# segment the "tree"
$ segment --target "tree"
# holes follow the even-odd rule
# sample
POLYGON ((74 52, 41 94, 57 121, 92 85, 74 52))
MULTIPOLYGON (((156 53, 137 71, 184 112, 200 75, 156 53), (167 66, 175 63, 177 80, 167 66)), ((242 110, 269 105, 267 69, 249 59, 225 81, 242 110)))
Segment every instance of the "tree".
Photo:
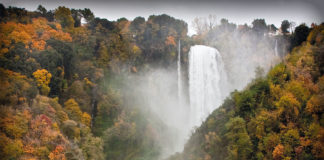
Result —
MULTIPOLYGON (((315 64, 317 64, 319 69, 320 74, 323 75, 324 73, 324 45, 322 45, 315 49, 314 58, 315 64)), ((318 37, 320 37, 319 35, 318 37)))
POLYGON ((273 155, 273 159, 278 160, 282 159, 283 158, 284 150, 284 146, 280 144, 278 144, 275 148, 272 154, 273 155))
POLYGON ((52 77, 51 73, 50 73, 45 69, 39 69, 33 73, 33 75, 37 83, 37 85, 40 89, 41 94, 46 95, 50 92, 50 88, 48 86, 52 77))
POLYGON ((218 154, 222 152, 223 146, 221 146, 221 142, 222 142, 221 138, 215 133, 217 132, 208 132, 205 136, 205 144, 206 142, 205 146, 206 150, 211 157, 216 157, 220 155, 218 154))
POLYGON ((142 27, 145 27, 145 18, 141 17, 136 17, 131 23, 130 27, 131 31, 141 30, 145 29, 142 27))
POLYGON ((172 46, 176 46, 176 43, 173 36, 168 36, 165 41, 165 45, 172 46))
MULTIPOLYGON (((7 138, 6 141, 7 141, 6 145, 2 146, 0 145, 2 147, 4 147, 3 150, 4 153, 3 154, 1 157, 1 158, 6 159, 17 159, 19 158, 22 153, 23 155, 23 144, 21 140, 19 139, 12 140, 6 137, 7 138)), ((1 140, 3 140, 2 137, 1 138, 0 136, 1 140)))
POLYGON ((250 154, 252 151, 252 144, 250 140, 250 138, 246 130, 245 126, 246 126, 245 122, 242 118, 238 117, 234 117, 236 118, 231 118, 225 125, 227 131, 226 135, 226 139, 227 137, 229 143, 228 148, 228 159, 236 159, 236 160, 240 159, 245 160, 250 159, 250 154))
POLYGON ((47 41, 48 45, 52 47, 56 52, 60 54, 63 60, 64 76, 65 79, 71 79, 71 78, 73 75, 73 71, 75 63, 73 60, 73 58, 76 58, 72 55, 74 55, 74 53, 72 49, 71 45, 68 44, 63 41, 51 39, 47 41))
POLYGON ((268 30, 273 33, 274 33, 279 29, 273 24, 269 25, 268 26, 268 30))
POLYGON ((82 15, 81 10, 71 9, 71 14, 74 20, 74 27, 80 27, 81 25, 81 21, 82 15))
POLYGON ((0 121, 0 128, 2 128, 3 132, 7 134, 6 135, 12 138, 18 139, 23 137, 28 131, 28 122, 31 118, 31 117, 30 113, 26 110, 25 111, 16 113, 16 115, 12 115, 14 114, 10 112, 6 113, 7 114, 5 118, 1 118, 0 121))
POLYGON ((106 19, 101 19, 97 17, 98 18, 95 18, 91 21, 90 22, 89 28, 92 30, 98 30, 98 28, 96 27, 100 26, 107 30, 105 30, 102 31, 108 32, 106 31, 109 30, 113 30, 115 27, 114 23, 110 21, 109 21, 106 19))
MULTIPOLYGON (((286 146, 290 145, 288 146, 294 148, 297 147, 300 143, 300 138, 299 131, 296 129, 290 129, 285 133, 284 133, 282 137, 282 141, 285 146, 286 146)), ((286 148, 288 148, 287 146, 286 148)), ((292 152, 291 154, 293 154, 292 152)))
POLYGON ((324 95, 313 95, 308 101, 306 107, 306 111, 311 114, 318 114, 323 113, 324 109, 324 100, 323 102, 324 95))
POLYGON ((238 93, 234 94, 234 97, 236 106, 236 110, 237 114, 244 118, 247 118, 254 115, 255 114, 254 111, 256 107, 256 100, 252 91, 248 90, 238 93))
POLYGON ((145 18, 141 17, 136 17, 131 23, 129 27, 129 29, 133 34, 134 35, 136 40, 139 42, 140 42, 144 39, 143 34, 145 30, 146 23, 145 22, 145 18))
POLYGON ((298 118, 300 111, 301 106, 297 99, 292 94, 288 92, 289 93, 284 94, 276 104, 276 105, 278 109, 279 115, 282 115, 283 117, 282 119, 287 122, 295 122, 298 118))
POLYGON ((263 147, 262 149, 267 153, 267 157, 273 157, 273 155, 272 154, 277 145, 279 144, 280 140, 280 136, 277 134, 272 132, 272 133, 267 134, 267 136, 262 138, 263 143, 263 147))
POLYGON ((94 19, 94 15, 92 11, 88 8, 84 8, 84 10, 81 10, 81 15, 82 13, 83 19, 84 17, 87 22, 88 23, 94 19))
POLYGON ((256 79, 263 78, 265 73, 264 69, 262 67, 258 66, 255 70, 255 77, 256 79))
POLYGON ((131 51, 133 55, 134 60, 136 58, 141 54, 141 50, 138 46, 134 44, 131 50, 131 51))
POLYGON ((209 16, 208 14, 208 22, 209 30, 211 30, 215 28, 217 24, 217 19, 216 15, 214 15, 210 14, 209 16))
POLYGON ((64 103, 64 108, 67 113, 71 119, 77 121, 77 122, 81 122, 82 117, 82 113, 77 102, 72 98, 68 100, 64 103))
POLYGON ((307 41, 311 43, 313 46, 316 42, 316 44, 320 44, 320 42, 324 39, 320 37, 321 33, 321 30, 322 32, 324 28, 324 24, 323 23, 320 25, 312 25, 310 34, 308 36, 307 41))
POLYGON ((98 52, 97 50, 98 58, 98 64, 102 67, 107 67, 109 64, 109 60, 110 62, 111 58, 108 52, 108 49, 105 43, 104 42, 100 42, 98 52))
POLYGON ((66 160, 65 153, 64 155, 64 150, 65 150, 63 146, 59 145, 57 146, 56 146, 55 150, 50 153, 48 157, 50 160, 66 160))
POLYGON ((289 29, 290 25, 290 24, 288 20, 284 20, 283 22, 282 20, 281 27, 281 32, 285 34, 290 32, 287 30, 289 29))
POLYGON ((37 11, 38 11, 44 16, 47 12, 46 8, 45 8, 41 5, 39 5, 37 9, 37 11))
POLYGON ((255 19, 252 23, 253 26, 252 29, 254 31, 260 36, 263 36, 265 32, 266 34, 267 30, 267 26, 266 23, 264 19, 255 19))
POLYGON ((195 29, 198 35, 206 32, 211 30, 215 28, 217 24, 217 19, 216 15, 214 15, 210 14, 207 18, 205 17, 197 17, 193 20, 192 25, 195 29))
POLYGON ((18 103, 19 99, 23 99, 28 98, 29 100, 33 98, 37 95, 37 87, 33 85, 32 80, 27 78, 27 77, 15 72, 1 68, 0 69, 0 104, 4 105, 5 104, 9 104, 13 105, 18 103))
POLYGON ((207 31, 208 29, 207 23, 205 18, 197 17, 193 20, 192 25, 195 29, 196 33, 199 35, 207 31))
POLYGON ((97 110, 98 110, 96 114, 94 123, 93 127, 93 131, 94 135, 98 136, 102 134, 106 129, 111 127, 114 123, 115 119, 117 119, 119 114, 121 113, 121 102, 122 102, 121 98, 117 92, 111 89, 108 92, 108 94, 104 96, 102 100, 98 102, 97 106, 97 110))
POLYGON ((281 64, 276 65, 276 66, 269 71, 268 78, 275 84, 280 84, 280 85, 284 84, 285 81, 289 80, 289 72, 287 70, 285 65, 281 63, 281 64))
POLYGON ((87 113, 85 111, 82 115, 81 122, 87 126, 90 127, 91 123, 91 116, 87 113))
POLYGON ((227 19, 223 18, 220 20, 221 26, 225 26, 226 27, 229 23, 227 19))
POLYGON ((93 137, 90 128, 86 127, 82 127, 80 132, 82 137, 81 140, 81 144, 80 146, 84 155, 85 159, 92 160, 104 160, 103 144, 103 140, 99 137, 93 137))
POLYGON ((293 33, 295 32, 293 30, 296 25, 296 23, 292 21, 289 22, 290 31, 293 33))
POLYGON ((306 41, 308 35, 310 31, 310 29, 306 24, 302 24, 298 26, 295 29, 295 31, 292 36, 291 45, 291 49, 295 47, 296 46, 300 45, 302 42, 306 41))
POLYGON ((73 98, 78 104, 79 105, 81 110, 90 113, 91 111, 91 97, 89 91, 87 92, 86 88, 87 82, 90 86, 93 83, 88 80, 89 82, 86 81, 84 82, 77 80, 70 85, 70 86, 67 91, 67 94, 69 98, 73 98))
POLYGON ((6 9, 4 5, 1 3, 0 6, 0 18, 1 20, 7 16, 7 14, 8 14, 6 9))
POLYGON ((63 6, 59 6, 55 11, 55 19, 61 24, 63 28, 67 28, 72 29, 74 25, 75 22, 72 16, 70 9, 63 6))
POLYGON ((131 158, 129 159, 136 159, 132 156, 136 156, 134 155, 129 155, 133 151, 131 150, 133 147, 137 148, 139 144, 134 143, 136 140, 136 124, 133 122, 127 122, 122 118, 126 116, 122 114, 121 117, 119 117, 118 121, 114 123, 113 127, 109 128, 105 131, 103 136, 104 138, 104 151, 106 154, 106 158, 109 159, 118 159, 123 160, 130 156, 131 158), (119 152, 120 148, 125 150, 125 152, 119 152))
POLYGON ((80 128, 78 128, 77 123, 75 121, 71 120, 67 120, 63 122, 62 131, 68 138, 73 140, 74 139, 79 139, 80 137, 80 128))
MULTIPOLYGON (((232 23, 228 23, 230 22, 226 19, 222 18, 220 21, 221 24, 219 25, 217 29, 218 29, 222 32, 226 31, 230 32, 234 32, 234 31, 236 28, 236 24, 232 23)), ((246 29, 248 28, 247 24, 245 27, 247 27, 246 29)))
POLYGON ((302 82, 294 80, 292 81, 291 81, 285 85, 285 89, 292 93, 301 104, 305 104, 305 102, 309 99, 310 93, 308 89, 304 87, 302 82))

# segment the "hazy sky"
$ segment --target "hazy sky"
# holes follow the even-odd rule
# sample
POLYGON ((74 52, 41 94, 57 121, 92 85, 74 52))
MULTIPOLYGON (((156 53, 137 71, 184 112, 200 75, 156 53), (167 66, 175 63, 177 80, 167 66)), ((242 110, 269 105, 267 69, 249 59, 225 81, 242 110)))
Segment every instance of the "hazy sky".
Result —
POLYGON ((155 14, 155 15, 164 13, 187 22, 189 26, 189 35, 195 33, 191 26, 192 20, 196 17, 206 17, 210 14, 216 15, 219 22, 220 18, 226 18, 231 22, 242 24, 247 23, 249 26, 253 20, 257 18, 264 18, 268 24, 275 24, 278 28, 280 25, 282 20, 286 19, 295 22, 299 24, 304 22, 310 24, 313 22, 319 23, 324 22, 324 0, 243 0, 184 0, 174 1, 168 0, 164 1, 158 0, 107 0, 108 1, 100 0, 29 0, 0 0, 6 7, 11 6, 15 6, 25 8, 28 10, 36 10, 37 6, 40 4, 49 10, 63 5, 72 8, 90 8, 94 13, 96 17, 106 18, 109 20, 115 20, 119 18, 124 17, 131 20, 138 16, 141 16, 146 18, 150 15, 155 14))

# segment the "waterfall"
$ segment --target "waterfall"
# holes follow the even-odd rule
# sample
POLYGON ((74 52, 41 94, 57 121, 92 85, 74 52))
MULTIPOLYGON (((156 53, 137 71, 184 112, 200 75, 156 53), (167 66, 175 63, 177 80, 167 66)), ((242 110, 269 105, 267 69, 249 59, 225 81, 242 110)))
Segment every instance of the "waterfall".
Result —
POLYGON ((227 81, 223 63, 222 58, 217 49, 206 46, 200 45, 195 45, 190 48, 189 57, 189 90, 190 112, 190 126, 194 127, 198 125, 215 109, 223 102, 224 97, 228 94, 226 91, 226 85, 227 81))
POLYGON ((182 86, 181 71, 181 46, 180 41, 179 39, 178 46, 178 59, 177 63, 178 79, 178 98, 179 106, 182 106, 182 99, 183 101, 182 96, 183 96, 182 91, 182 86))
POLYGON ((277 38, 275 41, 275 56, 278 57, 279 56, 278 51, 278 47, 277 38))

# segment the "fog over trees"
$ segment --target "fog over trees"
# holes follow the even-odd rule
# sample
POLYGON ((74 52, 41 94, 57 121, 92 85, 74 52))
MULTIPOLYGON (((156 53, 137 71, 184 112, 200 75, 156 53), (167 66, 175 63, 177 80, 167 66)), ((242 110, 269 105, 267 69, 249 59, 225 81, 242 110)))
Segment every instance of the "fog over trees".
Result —
POLYGON ((206 17, 197 17, 191 22, 197 34, 188 36, 188 25, 185 21, 166 14, 152 15, 147 18, 138 16, 132 20, 122 17, 115 21, 97 17, 96 13, 87 8, 82 9, 63 6, 50 10, 40 5, 33 11, 17 7, 11 7, 0 5, 0 159, 8 160, 21 159, 35 159, 65 160, 69 159, 110 160, 185 160, 204 159, 208 160, 229 159, 324 159, 324 118, 323 113, 324 107, 324 25, 314 23, 310 26, 304 23, 298 24, 289 20, 283 20, 280 26, 267 23, 266 19, 256 17, 251 24, 237 24, 217 15, 211 14, 206 17), (197 97, 207 97, 208 92, 213 92, 215 84, 221 94, 211 107, 212 111, 208 111, 203 107, 199 108, 204 117, 193 111, 191 83, 194 78, 210 78, 206 70, 199 70, 206 77, 200 77, 190 69, 190 65, 197 65, 201 68, 215 69, 209 73, 215 73, 206 86, 197 97), (189 123, 196 114, 199 124, 189 123), (204 49, 211 58, 200 53, 204 49), (200 60, 205 63, 194 63, 200 60))

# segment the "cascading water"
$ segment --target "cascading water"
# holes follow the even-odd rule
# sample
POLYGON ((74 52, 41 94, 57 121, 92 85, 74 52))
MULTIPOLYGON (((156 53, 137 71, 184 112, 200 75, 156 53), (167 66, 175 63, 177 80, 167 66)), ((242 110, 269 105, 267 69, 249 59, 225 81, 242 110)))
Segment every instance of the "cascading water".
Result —
POLYGON ((178 46, 178 58, 177 65, 178 69, 177 67, 178 75, 178 98, 179 106, 182 106, 183 103, 182 102, 183 98, 181 97, 183 96, 182 89, 182 85, 181 70, 181 46, 180 41, 179 39, 178 46))
POLYGON ((278 51, 278 47, 277 38, 275 41, 275 56, 279 57, 277 56, 279 56, 278 51))
POLYGON ((222 59, 217 49, 206 46, 200 45, 195 45, 190 48, 189 57, 189 88, 190 110, 190 126, 193 127, 198 125, 215 109, 220 106, 224 98, 228 94, 226 85, 227 80, 222 59))

